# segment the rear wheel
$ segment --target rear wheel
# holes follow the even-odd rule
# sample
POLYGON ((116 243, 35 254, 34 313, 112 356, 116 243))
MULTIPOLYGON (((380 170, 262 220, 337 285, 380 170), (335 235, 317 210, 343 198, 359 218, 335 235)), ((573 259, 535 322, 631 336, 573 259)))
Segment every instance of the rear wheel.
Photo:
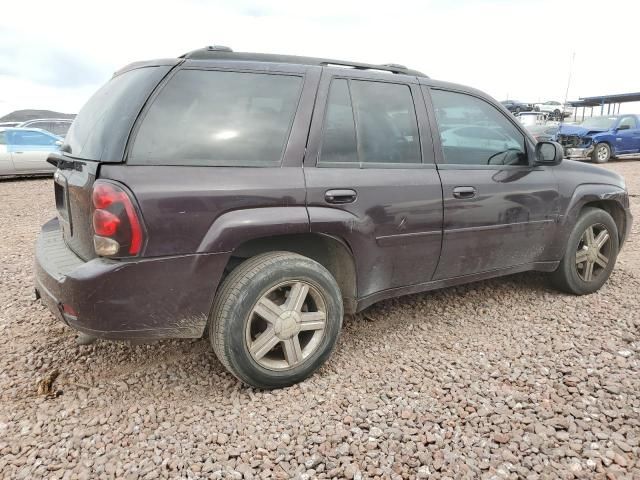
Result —
POLYGON ((258 388, 280 388, 296 383, 308 377, 326 361, 334 347, 342 325, 343 309, 340 290, 333 276, 320 264, 304 256, 286 252, 272 252, 253 257, 242 263, 225 279, 217 296, 210 321, 210 340, 216 354, 225 367, 243 382, 258 388))
POLYGON ((617 227, 611 216, 605 211, 595 208, 586 208, 581 215, 569 238, 565 255, 556 271, 552 273, 552 281, 556 287, 566 292, 581 295, 595 292, 604 284, 609 277, 614 267, 619 248, 617 227))
POLYGON ((604 143, 601 143, 596 145, 591 155, 592 161, 596 163, 606 163, 611 157, 611 150, 608 144, 604 143))

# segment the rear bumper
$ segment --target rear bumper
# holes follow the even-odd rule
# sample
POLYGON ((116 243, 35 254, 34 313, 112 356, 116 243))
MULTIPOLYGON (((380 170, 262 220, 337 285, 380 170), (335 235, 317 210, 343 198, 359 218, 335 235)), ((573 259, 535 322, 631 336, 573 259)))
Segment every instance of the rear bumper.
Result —
POLYGON ((99 338, 120 339, 197 338, 203 335, 217 286, 230 254, 201 254, 120 261, 97 258, 86 262, 76 256, 65 244, 57 218, 44 225, 36 243, 35 262, 35 285, 36 293, 57 318, 76 330, 99 338))

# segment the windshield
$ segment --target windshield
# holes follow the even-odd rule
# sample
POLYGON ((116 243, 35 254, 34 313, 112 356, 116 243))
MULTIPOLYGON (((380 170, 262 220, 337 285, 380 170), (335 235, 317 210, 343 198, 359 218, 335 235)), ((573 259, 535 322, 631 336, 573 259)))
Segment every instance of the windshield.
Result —
POLYGON ((612 128, 616 120, 616 117, 609 117, 603 116, 601 117, 594 117, 586 119, 579 125, 586 128, 607 129, 612 128))
POLYGON ((63 150, 73 157, 90 160, 113 162, 119 162, 123 160, 124 147, 127 138, 134 121, 152 90, 166 73, 169 67, 146 67, 128 71, 114 77, 91 97, 75 118, 66 136, 63 150))

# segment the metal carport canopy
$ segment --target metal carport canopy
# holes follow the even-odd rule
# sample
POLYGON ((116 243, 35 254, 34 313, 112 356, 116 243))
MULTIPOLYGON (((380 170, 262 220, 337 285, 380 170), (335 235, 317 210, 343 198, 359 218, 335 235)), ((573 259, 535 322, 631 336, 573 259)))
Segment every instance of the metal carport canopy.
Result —
POLYGON ((608 106, 606 114, 614 114, 619 113, 621 103, 634 102, 640 102, 640 92, 636 92, 634 93, 627 93, 607 95, 587 97, 580 97, 580 100, 567 102, 572 106, 576 108, 574 115, 574 119, 577 119, 577 108, 583 107, 582 118, 584 118, 585 107, 592 107, 591 114, 593 114, 593 107, 600 106, 600 115, 604 115, 604 105, 608 106), (613 104, 613 112, 611 107, 613 104), (617 105, 617 112, 616 109, 616 103, 617 105))

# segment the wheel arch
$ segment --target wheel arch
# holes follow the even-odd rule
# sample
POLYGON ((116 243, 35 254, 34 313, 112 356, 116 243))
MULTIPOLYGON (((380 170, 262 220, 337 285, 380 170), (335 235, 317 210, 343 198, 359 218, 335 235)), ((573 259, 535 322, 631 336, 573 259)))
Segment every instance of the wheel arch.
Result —
POLYGON ((616 186, 603 184, 586 184, 580 186, 575 190, 567 210, 564 221, 564 232, 563 239, 565 243, 573 227, 584 210, 589 207, 602 209, 611 215, 618 229, 619 243, 621 247, 626 237, 627 221, 627 216, 625 211, 626 193, 624 190, 616 186))
POLYGON ((340 238, 324 234, 307 232, 303 233, 287 234, 253 238, 245 241, 240 244, 232 251, 225 270, 226 275, 245 260, 256 255, 273 251, 287 251, 300 254, 321 264, 333 275, 342 293, 344 308, 345 313, 355 313, 357 294, 357 275, 354 257, 347 243, 340 238))

